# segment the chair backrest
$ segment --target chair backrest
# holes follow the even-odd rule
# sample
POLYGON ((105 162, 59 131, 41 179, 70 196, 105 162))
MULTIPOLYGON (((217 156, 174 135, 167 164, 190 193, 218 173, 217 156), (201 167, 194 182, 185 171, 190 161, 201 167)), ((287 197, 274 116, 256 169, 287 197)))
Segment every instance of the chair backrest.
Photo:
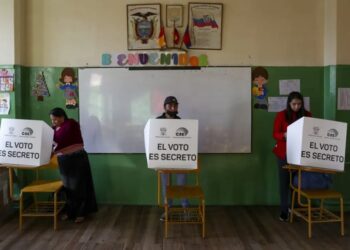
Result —
POLYGON ((57 156, 55 155, 49 160, 51 161, 47 164, 39 167, 35 169, 36 173, 36 179, 39 180, 40 178, 39 173, 41 172, 39 171, 46 170, 56 170, 58 167, 58 163, 57 156))
POLYGON ((176 169, 176 173, 181 173, 192 175, 196 176, 195 177, 195 184, 198 185, 199 185, 200 181, 199 183, 200 170, 199 163, 198 161, 197 168, 195 169, 190 169, 178 170, 178 172, 177 171, 176 169))
POLYGON ((47 164, 39 167, 38 169, 57 169, 58 167, 58 163, 57 156, 55 155, 49 160, 51 161, 47 164))
POLYGON ((14 188, 15 183, 18 183, 17 178, 17 170, 23 170, 27 171, 29 170, 34 172, 31 172, 35 175, 34 179, 38 180, 40 179, 39 172, 42 170, 51 169, 49 170, 54 170, 58 168, 58 165, 57 156, 53 156, 48 164, 35 168, 24 168, 20 166, 12 165, 8 167, 9 183, 10 199, 17 202, 18 198, 16 196, 14 188))
POLYGON ((330 187, 331 181, 331 174, 337 173, 336 171, 332 170, 316 168, 303 166, 288 165, 284 167, 290 171, 290 187, 293 189, 326 189, 330 187))
POLYGON ((158 174, 184 174, 195 175, 195 179, 196 185, 199 185, 199 179, 200 171, 199 162, 197 165, 197 168, 193 169, 158 169, 158 174))

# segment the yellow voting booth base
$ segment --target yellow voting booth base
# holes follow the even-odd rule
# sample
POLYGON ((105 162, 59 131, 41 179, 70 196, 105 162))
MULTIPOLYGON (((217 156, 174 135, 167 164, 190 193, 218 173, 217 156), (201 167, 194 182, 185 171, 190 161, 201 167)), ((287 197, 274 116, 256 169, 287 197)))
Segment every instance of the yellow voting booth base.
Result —
POLYGON ((158 175, 158 204, 161 205, 160 200, 161 193, 160 176, 162 174, 168 174, 168 179, 170 176, 170 174, 195 174, 195 185, 183 185, 185 186, 171 185, 170 180, 168 180, 169 185, 166 188, 165 198, 164 205, 165 217, 164 226, 165 232, 164 237, 167 238, 169 225, 174 224, 199 224, 202 228, 201 232, 203 239, 205 236, 205 198, 204 193, 199 183, 199 168, 195 169, 180 169, 182 170, 174 169, 158 169, 157 173, 158 175), (198 204, 193 206, 187 207, 172 207, 168 206, 168 200, 181 199, 185 199, 196 199, 198 202, 198 204))
POLYGON ((312 225, 316 223, 321 223, 340 222, 340 233, 343 237, 344 233, 344 221, 343 198, 341 193, 336 191, 326 189, 324 190, 305 190, 301 189, 302 177, 302 171, 313 172, 318 172, 331 174, 335 174, 337 171, 318 168, 301 166, 293 165, 286 165, 284 168, 289 170, 290 174, 290 185, 292 192, 292 198, 291 209, 290 222, 292 223, 295 215, 307 222, 308 226, 308 237, 311 238, 312 236, 312 225), (334 200, 339 200, 339 214, 335 214, 324 207, 324 201, 330 199, 334 200), (293 175, 297 173, 298 179, 298 186, 293 185, 293 175), (316 200, 320 202, 318 206, 312 203, 316 200), (296 204, 298 205, 296 208, 296 204))
POLYGON ((36 172, 36 180, 25 186, 20 190, 19 203, 19 227, 22 231, 24 217, 53 217, 53 225, 55 231, 57 229, 57 225, 58 215, 64 206, 64 202, 58 200, 58 195, 59 191, 63 188, 63 184, 61 180, 46 180, 40 178, 40 171, 47 169, 57 169, 58 165, 56 157, 53 157, 49 163, 45 165, 36 168, 32 168, 24 167, 20 165, 6 165, 9 169, 10 195, 12 200, 16 200, 13 196, 13 173, 14 169, 29 169, 36 172), (53 195, 53 199, 51 200, 42 201, 38 200, 38 194, 42 194, 45 193, 53 195), (28 206, 24 208, 24 199, 26 194, 31 194, 33 197, 33 202, 28 206))

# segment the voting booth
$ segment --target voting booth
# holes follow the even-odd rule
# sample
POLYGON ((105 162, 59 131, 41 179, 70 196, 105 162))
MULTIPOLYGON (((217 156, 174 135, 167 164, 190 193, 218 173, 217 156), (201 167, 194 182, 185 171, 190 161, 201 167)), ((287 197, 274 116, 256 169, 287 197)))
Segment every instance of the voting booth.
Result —
POLYGON ((144 132, 145 148, 147 160, 148 168, 157 169, 193 169, 197 168, 198 150, 198 120, 174 119, 149 119, 145 127, 144 132))
POLYGON ((37 167, 49 163, 51 155, 54 132, 52 128, 42 121, 36 120, 10 119, 2 119, 0 133, 0 163, 5 164, 12 164, 21 165, 29 167, 37 167))
POLYGON ((303 117, 287 127, 287 160, 289 164, 300 165, 327 169, 331 169, 337 171, 344 171, 347 124, 342 122, 333 121, 308 117, 303 117))

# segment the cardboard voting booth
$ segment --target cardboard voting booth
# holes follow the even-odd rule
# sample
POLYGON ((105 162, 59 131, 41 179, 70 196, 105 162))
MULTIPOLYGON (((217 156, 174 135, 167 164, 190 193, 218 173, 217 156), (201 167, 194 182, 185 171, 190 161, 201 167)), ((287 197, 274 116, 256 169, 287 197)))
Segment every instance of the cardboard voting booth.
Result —
POLYGON ((145 146, 148 168, 157 169, 197 169, 198 149, 198 120, 172 119, 149 119, 144 130, 145 146))
POLYGON ((321 168, 330 169, 338 171, 344 171, 347 124, 342 122, 333 121, 307 117, 304 117, 288 126, 287 131, 287 159, 288 163, 298 165, 321 168))
POLYGON ((45 122, 36 120, 8 119, 2 119, 0 133, 0 163, 5 164, 14 164, 32 167, 37 167, 49 163, 52 149, 53 138, 54 132, 52 128, 48 126, 45 122))

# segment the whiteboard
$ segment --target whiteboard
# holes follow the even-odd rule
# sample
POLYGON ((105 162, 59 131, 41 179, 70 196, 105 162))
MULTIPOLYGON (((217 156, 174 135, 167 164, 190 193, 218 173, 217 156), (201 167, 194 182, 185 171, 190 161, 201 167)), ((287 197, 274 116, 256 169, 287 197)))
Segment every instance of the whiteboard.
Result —
POLYGON ((143 130, 148 119, 157 117, 163 113, 163 102, 166 97, 171 95, 177 97, 179 104, 179 116, 184 119, 199 119, 199 142, 198 149, 200 153, 251 153, 251 67, 207 67, 199 69, 171 69, 131 70, 127 68, 85 68, 79 69, 79 77, 80 121, 85 147, 88 153, 145 153, 143 130))

